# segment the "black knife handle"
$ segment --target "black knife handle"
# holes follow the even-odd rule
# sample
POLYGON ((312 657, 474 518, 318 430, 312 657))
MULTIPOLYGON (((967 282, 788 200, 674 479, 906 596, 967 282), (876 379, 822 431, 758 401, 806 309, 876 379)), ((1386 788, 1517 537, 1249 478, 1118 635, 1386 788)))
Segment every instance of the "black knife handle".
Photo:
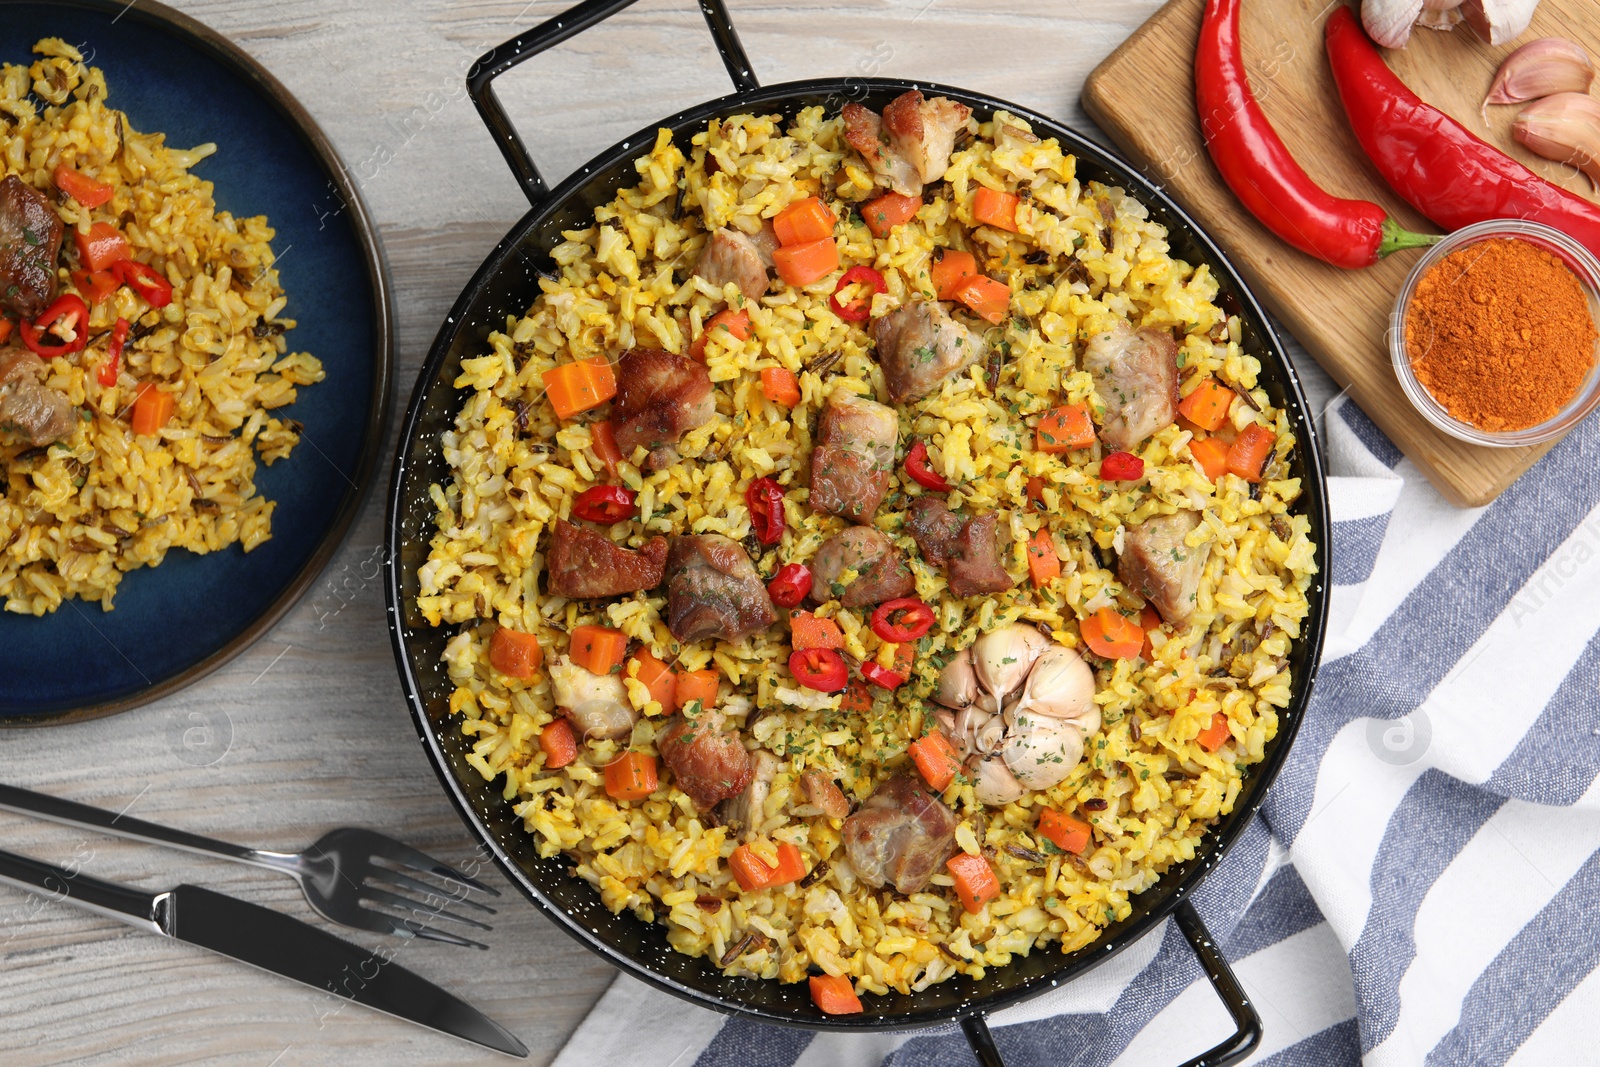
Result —
POLYGON ((24 889, 50 900, 67 903, 154 933, 164 933, 162 925, 163 901, 167 894, 150 894, 54 866, 26 857, 0 850, 0 882, 24 889))
MULTIPOLYGON (((561 43, 633 4, 637 0, 585 0, 577 5, 483 54, 470 69, 467 85, 472 100, 531 204, 538 209, 549 195, 549 188, 492 88, 493 79, 527 59, 561 43)), ((748 93, 760 86, 722 0, 699 0, 699 5, 719 53, 737 92, 748 93)))

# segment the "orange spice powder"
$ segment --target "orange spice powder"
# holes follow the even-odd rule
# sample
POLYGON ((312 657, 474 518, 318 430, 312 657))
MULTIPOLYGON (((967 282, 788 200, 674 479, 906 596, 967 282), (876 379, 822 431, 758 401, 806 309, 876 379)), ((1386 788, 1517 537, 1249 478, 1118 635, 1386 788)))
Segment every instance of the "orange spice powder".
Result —
POLYGON ((1595 362, 1597 331, 1586 295, 1576 275, 1558 256, 1527 241, 1514 238, 1498 238, 1471 244, 1447 255, 1421 278, 1408 305, 1405 342, 1416 376, 1427 391, 1456 418, 1487 431, 1510 431, 1531 427, 1553 416, 1575 395, 1595 362))

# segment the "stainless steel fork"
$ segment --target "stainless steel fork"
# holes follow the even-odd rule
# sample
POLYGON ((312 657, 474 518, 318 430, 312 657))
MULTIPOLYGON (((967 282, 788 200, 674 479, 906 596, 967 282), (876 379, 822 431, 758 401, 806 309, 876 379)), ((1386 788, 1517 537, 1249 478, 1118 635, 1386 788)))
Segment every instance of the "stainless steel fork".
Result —
POLYGON ((495 909, 467 898, 464 891, 476 891, 498 896, 498 891, 384 834, 360 828, 339 828, 328 833, 301 853, 282 853, 250 849, 13 786, 0 784, 0 808, 123 837, 220 857, 289 874, 298 880, 311 907, 326 919, 353 928, 485 949, 485 944, 430 926, 436 918, 485 931, 492 928, 486 923, 446 910, 446 905, 459 905, 492 915, 495 909), (463 888, 462 893, 447 892, 406 872, 430 875, 463 888), (395 888, 423 894, 422 901, 403 896, 395 888))

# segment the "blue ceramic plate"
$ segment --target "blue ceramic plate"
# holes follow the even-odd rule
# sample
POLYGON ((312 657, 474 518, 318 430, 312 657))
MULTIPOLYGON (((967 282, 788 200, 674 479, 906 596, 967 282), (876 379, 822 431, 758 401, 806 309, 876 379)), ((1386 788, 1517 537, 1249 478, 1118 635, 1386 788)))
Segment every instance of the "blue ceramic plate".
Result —
POLYGON ((145 0, 130 4, 83 0, 11 3, 0 0, 0 61, 31 63, 33 42, 50 35, 66 39, 106 73, 110 104, 127 112, 136 130, 165 133, 175 147, 214 141, 220 150, 193 170, 214 184, 217 206, 238 216, 265 214, 278 233, 273 243, 288 304, 285 314, 299 322, 288 338, 292 350, 310 351, 322 360, 328 376, 281 412, 304 423, 303 440, 288 460, 258 467, 257 489, 276 504, 271 539, 246 555, 238 546, 204 556, 173 550, 161 566, 129 572, 118 589, 113 612, 72 599, 47 618, 0 614, 0 726, 57 723, 114 713, 173 692, 234 657, 281 617, 316 578, 346 533, 372 478, 388 410, 393 335, 388 280, 374 225, 330 143, 288 92, 243 52, 188 17, 145 0))

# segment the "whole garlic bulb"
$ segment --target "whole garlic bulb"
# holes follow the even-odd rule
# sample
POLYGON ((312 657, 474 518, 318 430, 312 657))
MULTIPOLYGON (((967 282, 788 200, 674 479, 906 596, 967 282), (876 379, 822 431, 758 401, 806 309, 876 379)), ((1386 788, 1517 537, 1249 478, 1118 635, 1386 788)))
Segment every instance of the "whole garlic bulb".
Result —
POLYGON ((1052 645, 1039 656, 1032 667, 1020 697, 1008 710, 1013 714, 1028 712, 1039 715, 1074 722, 1086 736, 1098 729, 1101 719, 1099 706, 1094 702, 1095 682, 1093 671, 1075 650, 1059 645, 1052 645))
POLYGON ((1001 752, 1007 766, 1017 781, 1029 789, 1045 789, 1063 780, 1081 761, 1084 749, 1084 735, 1073 722, 1025 713, 1009 716, 1012 720, 1005 745, 1001 752))
POLYGON ((975 700, 976 706, 992 714, 999 713, 1010 698, 1024 683, 1035 661, 1051 643, 1033 627, 1025 624, 1014 623, 981 636, 971 646, 972 664, 979 693, 975 700))

